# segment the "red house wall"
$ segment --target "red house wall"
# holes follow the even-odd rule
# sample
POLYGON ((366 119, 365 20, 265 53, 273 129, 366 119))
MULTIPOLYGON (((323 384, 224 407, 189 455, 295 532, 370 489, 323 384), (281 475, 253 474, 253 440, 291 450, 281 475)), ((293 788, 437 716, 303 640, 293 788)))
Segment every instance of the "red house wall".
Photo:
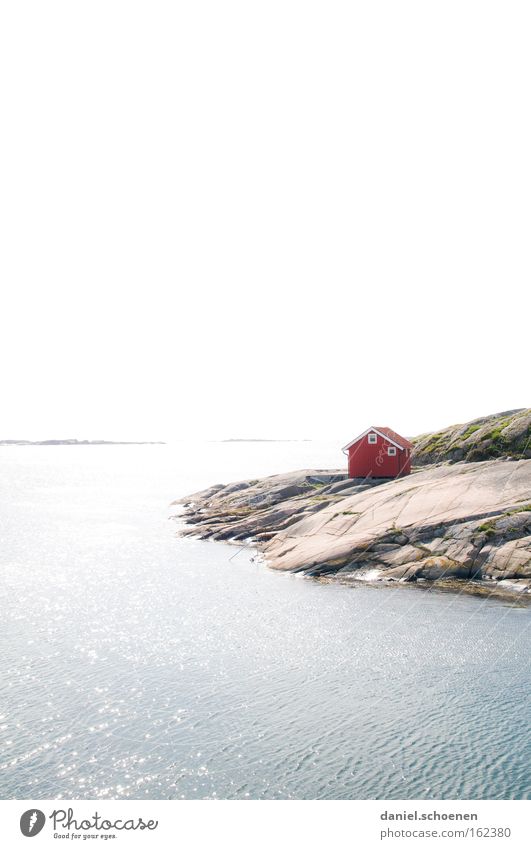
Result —
POLYGON ((409 474, 411 470, 411 461, 406 449, 396 448, 396 456, 388 456, 387 447, 393 447, 391 442, 376 433, 377 440, 375 444, 369 444, 368 439, 369 434, 365 434, 362 438, 352 445, 348 451, 348 472, 350 477, 374 477, 393 478, 409 474))
POLYGON ((404 476, 410 474, 411 470, 411 450, 406 449, 401 452, 397 452, 399 469, 398 476, 404 476))

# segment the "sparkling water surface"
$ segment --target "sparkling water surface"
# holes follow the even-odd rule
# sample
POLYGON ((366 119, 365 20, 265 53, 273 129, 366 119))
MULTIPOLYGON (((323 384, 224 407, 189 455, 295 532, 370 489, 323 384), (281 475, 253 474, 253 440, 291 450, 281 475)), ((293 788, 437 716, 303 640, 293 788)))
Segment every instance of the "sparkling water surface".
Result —
POLYGON ((530 798, 530 705, 531 609, 497 601, 404 587, 344 587, 276 573, 251 560, 252 552, 227 545, 177 538, 170 500, 211 484, 304 467, 337 467, 342 461, 334 446, 316 443, 212 443, 200 445, 0 448, 0 619, 2 634, 0 689, 0 797, 5 798, 319 798, 530 798))

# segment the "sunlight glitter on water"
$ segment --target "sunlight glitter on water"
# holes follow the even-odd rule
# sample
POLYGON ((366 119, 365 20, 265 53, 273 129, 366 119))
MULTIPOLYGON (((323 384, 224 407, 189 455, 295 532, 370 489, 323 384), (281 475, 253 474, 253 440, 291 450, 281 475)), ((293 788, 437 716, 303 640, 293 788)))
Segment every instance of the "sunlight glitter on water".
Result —
POLYGON ((171 446, 139 447, 8 449, 2 455, 2 533, 0 602, 5 632, 1 682, 2 694, 0 789, 4 798, 524 798, 529 795, 531 611, 489 600, 399 588, 335 586, 275 573, 226 545, 176 538, 169 501, 212 483, 299 467, 334 465, 334 447, 307 444, 208 447, 208 461, 198 474, 199 454, 171 446))

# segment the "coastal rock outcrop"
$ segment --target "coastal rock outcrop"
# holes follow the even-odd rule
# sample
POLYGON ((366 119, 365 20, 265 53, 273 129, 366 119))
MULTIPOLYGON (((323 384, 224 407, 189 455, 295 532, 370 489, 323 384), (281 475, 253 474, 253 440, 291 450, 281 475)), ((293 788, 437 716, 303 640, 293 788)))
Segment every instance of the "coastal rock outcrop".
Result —
POLYGON ((531 458, 531 408, 509 411, 480 418, 464 424, 454 425, 437 432, 420 436, 413 439, 414 449, 412 457, 414 466, 425 465, 446 461, 453 462, 473 462, 502 457, 525 459, 531 458))
POLYGON ((414 472, 411 476, 391 481, 352 480, 340 471, 305 470, 226 486, 218 485, 179 501, 185 523, 180 532, 208 539, 254 543, 272 568, 303 573, 322 578, 345 581, 368 579, 407 582, 466 582, 473 587, 495 587, 525 593, 531 593, 531 460, 496 459, 487 461, 436 465, 414 472))

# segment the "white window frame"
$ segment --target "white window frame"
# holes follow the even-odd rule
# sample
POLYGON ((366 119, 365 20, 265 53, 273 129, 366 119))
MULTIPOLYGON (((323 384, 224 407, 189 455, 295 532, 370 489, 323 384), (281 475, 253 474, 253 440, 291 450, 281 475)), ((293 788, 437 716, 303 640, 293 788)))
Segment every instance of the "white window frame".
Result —
POLYGON ((388 456, 396 456, 397 452, 397 451, 396 447, 392 446, 388 446, 387 451, 388 456))
POLYGON ((368 436, 368 444, 372 445, 377 444, 377 434, 373 433, 369 433, 368 436))

